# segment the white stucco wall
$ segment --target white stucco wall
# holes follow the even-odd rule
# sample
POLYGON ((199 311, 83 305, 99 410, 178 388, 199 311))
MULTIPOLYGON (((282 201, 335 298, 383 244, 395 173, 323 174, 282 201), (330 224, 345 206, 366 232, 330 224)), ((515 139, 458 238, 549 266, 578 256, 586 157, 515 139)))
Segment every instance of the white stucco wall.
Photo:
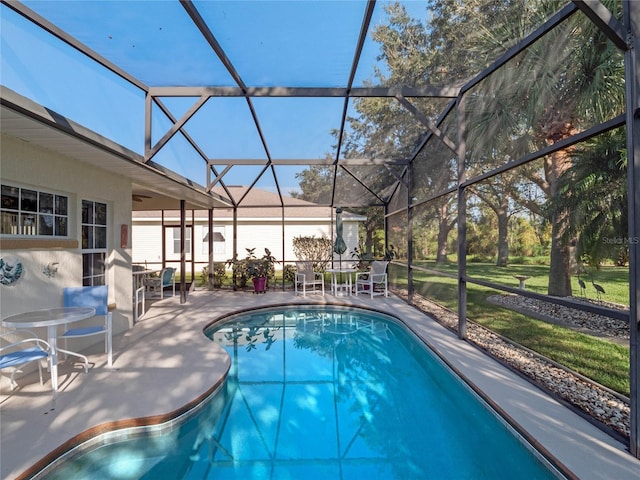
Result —
POLYGON ((132 313, 132 280, 130 264, 131 238, 126 248, 120 248, 120 237, 121 225, 131 225, 131 183, 128 178, 107 172, 3 134, 0 139, 0 178, 5 184, 65 195, 69 198, 69 240, 77 240, 77 248, 48 247, 53 237, 0 237, 0 255, 16 257, 23 263, 23 277, 11 286, 0 285, 0 317, 4 317, 26 311, 62 306, 62 288, 70 286, 80 286, 82 282, 81 232, 81 205, 83 199, 102 202, 108 204, 107 275, 110 303, 115 303, 117 308, 113 315, 114 333, 126 330, 131 325, 132 313), (55 277, 47 277, 42 270, 50 262, 58 262, 58 271, 55 277), (35 248, 21 248, 21 239, 28 241, 35 239, 41 240, 35 248), (5 248, 12 242, 16 248, 5 248))

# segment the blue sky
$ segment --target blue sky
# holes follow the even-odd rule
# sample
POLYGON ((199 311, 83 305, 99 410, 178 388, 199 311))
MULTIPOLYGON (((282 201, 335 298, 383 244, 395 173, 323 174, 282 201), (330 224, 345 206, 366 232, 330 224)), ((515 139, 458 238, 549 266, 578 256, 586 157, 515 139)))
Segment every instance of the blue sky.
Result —
MULTIPOLYGON (((350 67, 366 1, 194 1, 196 6, 248 86, 344 86, 350 67)), ((26 1, 26 5, 148 85, 212 85, 235 86, 234 81, 201 36, 178 1, 26 1)), ((2 31, 0 78, 2 84, 139 153, 144 153, 144 96, 141 90, 95 64, 73 49, 53 39, 2 4, 0 10, 2 31)), ((252 101, 273 159, 322 158, 335 150, 330 130, 339 127, 343 104, 342 99, 294 98, 256 98, 252 101)), ((267 158, 245 100, 241 98, 210 99, 187 125, 189 132, 211 158, 267 158)), ((177 135, 153 160, 201 184, 205 183, 204 160, 177 135)), ((376 44, 367 44, 364 49, 355 85, 371 78, 378 52, 376 44)), ((178 119, 194 102, 195 98, 162 100, 178 119)), ((245 169, 234 168, 224 180, 231 184, 246 184, 253 180, 245 169)), ((160 138, 170 126, 170 121, 154 114, 154 141, 160 138)), ((425 18, 425 3, 421 1, 404 2, 411 14, 425 18)), ((288 168, 280 183, 286 190, 294 186, 295 168, 288 168)), ((378 3, 372 25, 383 21, 383 3, 378 3)), ((267 189, 273 182, 271 177, 263 186, 267 189)))

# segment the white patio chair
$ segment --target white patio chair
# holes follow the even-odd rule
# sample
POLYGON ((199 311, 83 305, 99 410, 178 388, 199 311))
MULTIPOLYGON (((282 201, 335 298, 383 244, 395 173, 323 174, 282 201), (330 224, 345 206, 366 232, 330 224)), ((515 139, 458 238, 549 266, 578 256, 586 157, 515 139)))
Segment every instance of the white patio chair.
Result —
POLYGON ((46 359, 50 361, 51 348, 49 343, 37 337, 35 333, 29 330, 20 329, 12 330, 5 330, 0 333, 0 370, 7 368, 13 368, 10 378, 11 391, 13 391, 17 385, 14 378, 16 373, 23 372, 19 367, 29 363, 36 362, 38 366, 39 376, 41 386, 43 383, 41 360, 46 359))
POLYGON ((165 267, 161 272, 159 277, 148 277, 144 279, 145 286, 148 290, 156 292, 159 291, 161 300, 163 297, 164 288, 168 287, 172 287, 172 295, 175 296, 175 275, 176 269, 172 267, 165 267))
POLYGON ((308 293, 320 293, 323 297, 325 293, 324 286, 324 275, 320 272, 314 272, 312 262, 296 262, 296 272, 294 284, 295 292, 297 296, 300 292, 304 297, 308 293), (307 290, 309 286, 312 290, 307 290), (315 288, 320 287, 319 290, 315 288))
POLYGON ((59 348, 57 350, 66 354, 79 357, 84 360, 84 366, 85 372, 88 372, 88 357, 82 354, 67 350, 67 342, 69 339, 101 335, 105 335, 105 352, 108 356, 108 365, 112 367, 112 314, 109 310, 108 305, 108 288, 105 284, 101 286, 67 287, 63 291, 63 299, 65 307, 93 307, 96 311, 96 317, 104 317, 103 323, 84 327, 68 328, 60 338, 64 339, 65 343, 65 349, 59 348))
POLYGON ((381 295, 388 296, 388 283, 387 272, 386 272, 389 261, 372 261, 369 272, 356 272, 355 292, 357 297, 359 293, 369 294, 372 298, 377 295, 381 295))

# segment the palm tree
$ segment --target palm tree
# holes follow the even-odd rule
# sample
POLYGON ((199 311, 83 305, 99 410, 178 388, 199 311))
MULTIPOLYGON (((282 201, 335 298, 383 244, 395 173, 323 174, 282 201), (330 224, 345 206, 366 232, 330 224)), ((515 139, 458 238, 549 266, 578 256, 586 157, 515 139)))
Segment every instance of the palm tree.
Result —
MULTIPOLYGON (((517 58, 506 65, 481 84, 470 96, 468 119, 470 139, 467 143, 474 147, 476 156, 485 155, 489 152, 501 151, 501 163, 563 140, 594 124, 611 118, 624 110, 624 70, 623 57, 613 44, 584 16, 576 14, 564 23, 564 27, 554 29, 517 58), (504 150, 505 145, 511 146, 509 150, 504 150)), ((548 293, 557 296, 571 296, 570 258, 571 250, 565 233, 571 221, 568 209, 546 209, 552 228, 552 238, 548 293)), ((573 152, 570 148, 549 155, 542 160, 542 164, 531 164, 519 170, 526 179, 539 187, 549 200, 556 198, 561 190, 560 177, 571 168, 573 152)), ((496 47, 504 51, 509 45, 495 45, 495 39, 522 38, 521 26, 527 24, 517 10, 513 10, 513 20, 502 26, 511 32, 490 32, 480 50, 496 53, 496 47)), ((539 10, 522 12, 546 18, 565 2, 541 2, 539 10)), ((618 1, 606 0, 604 4, 610 8, 619 8, 618 1)))
POLYGON ((604 259, 611 259, 623 266, 628 258, 628 244, 622 240, 627 238, 628 212, 625 141, 625 133, 622 128, 599 136, 576 149, 573 159, 573 165, 559 180, 559 193, 549 207, 552 210, 569 210, 571 220, 565 232, 564 240, 568 242, 576 239, 576 258, 588 257, 591 268, 597 268, 604 259))

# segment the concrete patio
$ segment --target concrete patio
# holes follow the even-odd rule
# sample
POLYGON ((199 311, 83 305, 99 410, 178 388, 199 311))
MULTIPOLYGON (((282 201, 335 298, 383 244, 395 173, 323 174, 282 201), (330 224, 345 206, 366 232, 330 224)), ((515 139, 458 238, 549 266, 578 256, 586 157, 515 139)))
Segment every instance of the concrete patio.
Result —
POLYGON ((466 342, 461 341, 448 330, 394 296, 387 298, 317 296, 297 297, 291 292, 269 292, 264 295, 255 295, 250 292, 211 292, 198 290, 189 294, 186 304, 180 304, 178 296, 155 302, 141 321, 124 334, 114 338, 114 365, 109 369, 104 353, 92 353, 90 360, 94 364, 86 375, 79 364, 62 363, 60 370, 60 390, 54 406, 51 399, 49 381, 40 387, 36 374, 17 379, 20 387, 10 394, 4 389, 0 400, 1 432, 0 475, 4 479, 29 478, 31 467, 55 450, 63 450, 81 438, 86 438, 115 426, 132 426, 168 420, 208 395, 222 380, 229 366, 229 360, 225 352, 202 334, 203 328, 214 320, 231 312, 256 307, 285 304, 320 303, 360 306, 391 312, 406 324, 470 382, 482 391, 543 450, 579 479, 640 478, 640 462, 629 454, 626 447, 466 342))

